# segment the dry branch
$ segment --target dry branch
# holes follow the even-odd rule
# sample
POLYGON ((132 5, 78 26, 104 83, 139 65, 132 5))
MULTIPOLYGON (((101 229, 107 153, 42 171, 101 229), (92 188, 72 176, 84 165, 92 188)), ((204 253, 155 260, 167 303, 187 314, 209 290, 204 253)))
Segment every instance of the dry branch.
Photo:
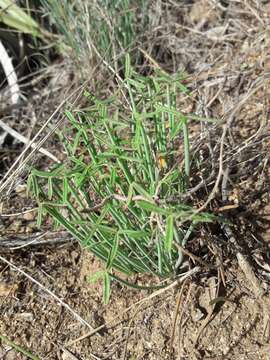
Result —
POLYGON ((16 235, 8 237, 0 237, 0 250, 15 250, 30 246, 33 247, 50 245, 49 246, 55 245, 59 245, 69 243, 74 243, 75 239, 71 235, 64 231, 60 231, 58 232, 40 232, 33 234, 18 236, 16 235))

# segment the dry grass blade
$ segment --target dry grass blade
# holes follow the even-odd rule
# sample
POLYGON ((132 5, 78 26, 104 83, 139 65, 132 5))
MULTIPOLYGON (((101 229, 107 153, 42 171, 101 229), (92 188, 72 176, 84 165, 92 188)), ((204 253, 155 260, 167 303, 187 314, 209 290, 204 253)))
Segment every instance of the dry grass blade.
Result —
POLYGON ((33 208, 26 210, 20 212, 12 213, 5 214, 1 213, 1 217, 4 218, 19 216, 23 215, 24 214, 30 213, 38 210, 37 206, 36 208, 33 208))
POLYGON ((182 303, 182 307, 183 305, 183 294, 187 280, 185 280, 182 285, 181 290, 179 291, 176 303, 174 315, 173 319, 173 323, 171 335, 170 340, 170 348, 169 350, 171 355, 172 353, 174 340, 175 336, 176 324, 179 313, 179 310, 182 303))
POLYGON ((62 231, 53 232, 48 231, 44 232, 38 232, 31 235, 30 234, 22 236, 18 236, 0 237, 0 249, 5 250, 18 250, 27 247, 55 246, 57 245, 69 243, 74 243, 75 239, 66 232, 62 231))
MULTIPOLYGON (((257 278, 251 266, 246 258, 242 252, 242 250, 237 241, 229 225, 225 223, 223 226, 226 233, 230 242, 234 245, 237 251, 236 255, 238 262, 239 266, 244 273, 247 279, 251 286, 251 288, 257 299, 263 296, 265 292, 262 285, 257 278)), ((224 202, 227 200, 227 195, 228 193, 227 186, 229 174, 229 168, 227 167, 224 173, 222 184, 222 198, 224 202)))
POLYGON ((35 143, 39 137, 45 130, 54 118, 67 102, 74 98, 76 94, 75 100, 73 101, 73 105, 81 95, 83 91, 85 85, 88 81, 76 89, 59 104, 56 109, 33 138, 31 141, 30 140, 22 153, 21 153, 13 164, 3 177, 0 183, 0 193, 4 192, 10 184, 14 182, 14 178, 21 172, 24 167, 28 162, 34 155, 36 151, 40 148, 55 131, 61 124, 64 119, 64 116, 59 120, 55 126, 37 143, 32 151, 25 157, 27 152, 35 143))
MULTIPOLYGON (((23 143, 27 145, 29 142, 29 141, 26 137, 21 134, 20 134, 15 130, 10 127, 6 124, 0 119, 0 127, 5 131, 18 140, 23 143)), ((38 146, 35 142, 32 142, 31 147, 31 148, 36 149, 41 153, 46 156, 48 157, 57 163, 61 162, 51 153, 47 150, 43 148, 38 146)))

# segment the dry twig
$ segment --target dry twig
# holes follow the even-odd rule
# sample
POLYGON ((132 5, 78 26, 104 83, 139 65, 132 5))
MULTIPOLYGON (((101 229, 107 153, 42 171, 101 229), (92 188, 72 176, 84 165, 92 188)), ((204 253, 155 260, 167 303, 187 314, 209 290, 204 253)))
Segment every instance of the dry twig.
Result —
POLYGON ((187 280, 185 280, 182 285, 181 288, 181 290, 179 291, 176 303, 174 315, 173 319, 173 323, 171 335, 170 340, 170 354, 172 354, 173 342, 174 342, 176 326, 177 318, 179 313, 180 305, 182 304, 183 307, 183 294, 185 286, 187 282, 187 280))
MULTIPOLYGON (((23 143, 27 145, 29 142, 29 141, 26 137, 21 134, 20 134, 15 130, 10 127, 6 124, 0 119, 0 127, 5 131, 18 140, 23 143)), ((42 147, 38 147, 36 143, 34 142, 32 142, 30 146, 32 146, 30 147, 39 151, 39 152, 48 157, 54 161, 58 163, 60 162, 56 157, 47 150, 42 147)))

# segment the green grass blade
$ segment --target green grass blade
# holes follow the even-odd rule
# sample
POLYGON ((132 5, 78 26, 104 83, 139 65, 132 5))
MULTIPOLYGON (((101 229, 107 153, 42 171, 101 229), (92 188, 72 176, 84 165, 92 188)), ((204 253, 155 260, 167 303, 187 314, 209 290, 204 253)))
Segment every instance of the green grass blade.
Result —
POLYGON ((103 277, 103 301, 105 305, 109 303, 110 293, 110 285, 111 287, 110 274, 109 276, 108 272, 104 272, 103 277))
POLYGON ((186 119, 183 119, 183 125, 184 143, 184 152, 185 170, 186 179, 187 183, 188 183, 190 175, 190 150, 189 137, 187 121, 186 119))
POLYGON ((38 36, 42 37, 38 23, 28 15, 18 6, 14 2, 10 0, 0 0, 0 22, 2 22, 6 25, 10 27, 26 34, 31 34, 33 37, 38 36))
POLYGON ((104 271, 98 271, 94 273, 95 274, 89 275, 87 276, 87 280, 88 282, 93 284, 94 283, 95 283, 102 278, 103 278, 104 274, 104 271))
POLYGON ((5 343, 12 348, 18 352, 22 354, 28 358, 33 360, 37 360, 41 359, 39 357, 34 355, 28 350, 27 350, 20 346, 15 343, 6 337, 7 336, 0 335, 0 340, 4 343, 5 343))
POLYGON ((167 216, 166 226, 165 243, 165 250, 169 253, 171 253, 173 241, 174 233, 174 218, 172 214, 171 214, 167 216))
POLYGON ((112 268, 113 264, 113 262, 117 254, 119 242, 119 234, 117 233, 114 239, 110 253, 107 261, 106 270, 108 271, 112 268))

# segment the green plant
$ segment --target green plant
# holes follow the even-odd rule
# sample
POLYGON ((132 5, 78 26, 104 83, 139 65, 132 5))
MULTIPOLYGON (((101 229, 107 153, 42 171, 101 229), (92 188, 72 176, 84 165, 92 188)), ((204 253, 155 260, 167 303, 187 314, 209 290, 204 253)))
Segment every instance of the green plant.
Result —
POLYGON ((9 347, 10 345, 13 349, 27 357, 29 359, 35 360, 39 360, 39 357, 38 357, 34 355, 28 350, 27 350, 16 344, 5 336, 1 335, 0 334, 0 338, 1 342, 6 343, 9 347))
POLYGON ((60 136, 66 150, 68 162, 56 165, 49 171, 33 170, 29 179, 29 188, 39 202, 39 224, 43 215, 49 214, 57 224, 64 227, 85 247, 106 263, 105 270, 95 275, 94 280, 99 277, 104 278, 104 301, 108 301, 111 278, 121 279, 115 275, 114 270, 129 275, 136 273, 148 273, 164 278, 176 276, 176 263, 181 263, 182 255, 176 244, 184 246, 197 223, 214 221, 215 216, 205 213, 197 213, 191 206, 180 201, 179 197, 187 188, 191 170, 188 128, 188 118, 177 109, 177 97, 188 90, 181 84, 181 76, 171 77, 161 72, 157 72, 145 78, 131 70, 129 57, 127 56, 125 78, 121 87, 109 98, 101 100, 86 91, 90 103, 87 110, 66 113, 69 124, 60 136), (184 165, 182 170, 179 160, 184 157, 184 165))
POLYGON ((89 70, 88 64, 97 55, 114 67, 117 72, 119 62, 123 59, 126 52, 132 49, 136 41, 146 32, 147 17, 146 0, 141 0, 137 1, 131 0, 102 0, 88 1, 80 0, 73 2, 66 0, 62 1, 54 0, 40 0, 47 10, 49 20, 53 26, 61 36, 60 47, 64 42, 66 49, 70 49, 73 57, 82 71, 84 66, 89 70), (136 15, 137 8, 141 10, 140 20, 136 15))
POLYGON ((41 30, 38 23, 30 16, 26 13, 18 6, 13 1, 9 0, 0 0, 0 22, 2 22, 6 25, 20 32, 31 34, 34 37, 41 36, 41 30))

